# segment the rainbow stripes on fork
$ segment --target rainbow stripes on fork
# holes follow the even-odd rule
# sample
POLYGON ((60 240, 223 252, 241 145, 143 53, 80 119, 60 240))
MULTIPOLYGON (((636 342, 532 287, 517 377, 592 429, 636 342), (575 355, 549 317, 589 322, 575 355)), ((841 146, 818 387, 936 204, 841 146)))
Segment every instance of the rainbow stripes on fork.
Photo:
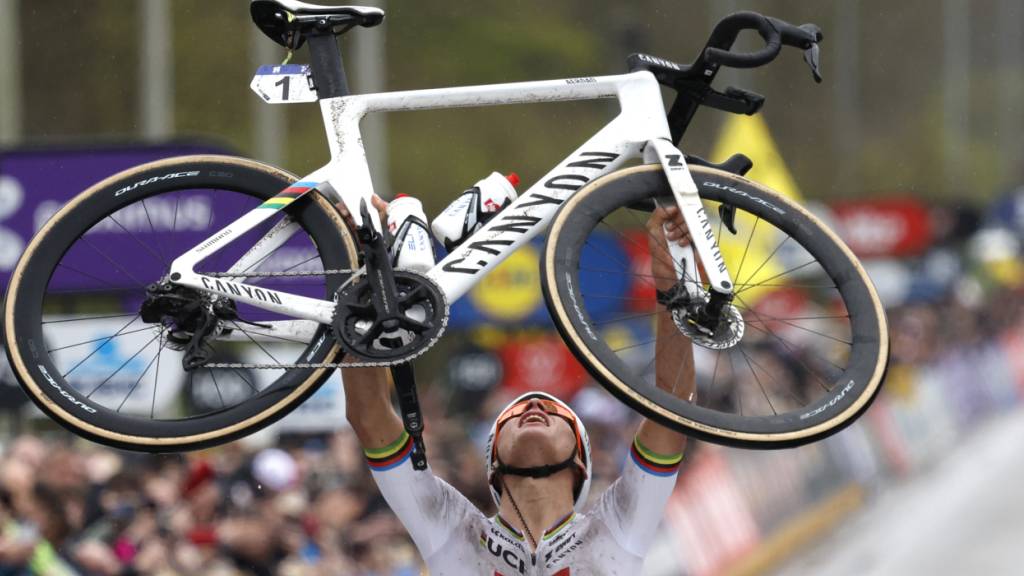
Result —
POLYGON ((317 186, 318 182, 306 181, 301 181, 293 184, 278 194, 266 201, 256 208, 262 208, 278 210, 287 206, 317 186))

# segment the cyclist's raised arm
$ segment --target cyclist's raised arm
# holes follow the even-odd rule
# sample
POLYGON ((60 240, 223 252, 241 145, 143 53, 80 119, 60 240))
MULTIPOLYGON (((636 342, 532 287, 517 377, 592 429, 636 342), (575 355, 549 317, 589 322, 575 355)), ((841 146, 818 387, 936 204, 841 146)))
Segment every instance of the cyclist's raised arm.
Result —
MULTIPOLYGON (((696 392, 692 344, 689 338, 679 332, 668 310, 661 304, 657 304, 655 363, 656 386, 688 401, 694 400, 696 392)), ((652 261, 652 275, 658 291, 666 291, 674 285, 675 272, 666 242, 689 243, 689 234, 680 212, 674 207, 657 208, 652 214, 647 224, 652 261)), ((686 436, 646 418, 640 425, 636 438, 639 449, 672 461, 678 462, 685 446, 686 436)))
MULTIPOLYGON (((389 371, 384 368, 347 368, 342 370, 343 383, 346 397, 346 412, 347 418, 367 454, 378 453, 392 444, 404 435, 404 427, 391 402, 391 385, 389 381, 389 371)), ((375 194, 372 198, 373 207, 380 213, 382 221, 386 221, 387 203, 375 194)), ((348 210, 344 204, 338 204, 337 209, 351 226, 351 217, 348 210)))
POLYGON ((404 434, 404 428, 400 418, 391 403, 391 387, 387 368, 348 368, 341 370, 346 402, 346 415, 364 450, 370 453, 381 450, 394 442, 404 434))
MULTIPOLYGON (((622 547, 637 557, 644 558, 656 533, 667 502, 673 490, 686 439, 683 435, 645 418, 640 425, 621 475, 596 503, 594 513, 602 519, 622 547)), ((677 330, 669 313, 659 305, 656 340, 656 378, 658 386, 686 399, 692 399, 695 392, 695 378, 691 341, 677 330)), ((677 209, 672 207, 665 210, 659 208, 653 213, 648 223, 652 260, 652 273, 658 290, 666 291, 674 284, 675 272, 668 253, 663 224, 667 224, 667 241, 688 242, 688 232, 677 209)))
POLYGON ((362 445, 374 480, 389 506, 405 527, 425 560, 435 554, 448 539, 454 528, 463 525, 464 521, 475 509, 467 499, 450 485, 435 476, 429 467, 425 470, 414 470, 410 456, 413 449, 413 443, 391 403, 389 372, 386 368, 348 368, 341 371, 346 395, 346 409, 347 417, 362 445))

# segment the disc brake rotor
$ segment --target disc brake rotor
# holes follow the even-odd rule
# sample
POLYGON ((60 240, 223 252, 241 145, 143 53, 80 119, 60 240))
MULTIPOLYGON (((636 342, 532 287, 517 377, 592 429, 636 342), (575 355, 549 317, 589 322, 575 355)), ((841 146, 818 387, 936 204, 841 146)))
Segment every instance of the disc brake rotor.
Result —
MULTIPOLYGON (((688 306, 670 307, 673 320, 677 327, 682 333, 690 338, 693 343, 712 350, 721 350, 733 347, 742 339, 745 329, 745 325, 742 315, 735 305, 727 304, 723 309, 718 323, 713 332, 709 332, 706 328, 698 323, 695 318, 698 307, 688 306)), ((704 298, 706 304, 708 297, 705 293, 704 298)))

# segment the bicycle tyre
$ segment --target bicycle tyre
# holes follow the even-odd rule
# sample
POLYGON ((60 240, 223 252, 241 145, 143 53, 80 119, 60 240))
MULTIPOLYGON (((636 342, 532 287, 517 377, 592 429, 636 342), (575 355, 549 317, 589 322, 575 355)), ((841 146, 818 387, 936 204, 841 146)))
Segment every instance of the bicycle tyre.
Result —
MULTIPOLYGON (((152 452, 168 452, 204 448, 237 439, 277 421, 309 397, 330 376, 332 369, 289 369, 269 387, 237 405, 209 414, 175 420, 152 420, 121 414, 91 401, 60 377, 43 342, 42 295, 66 250, 96 222, 134 202, 182 189, 228 190, 254 197, 256 202, 271 198, 297 180, 293 174, 249 159, 213 155, 179 157, 145 164, 109 177, 73 198, 43 226, 27 247, 10 278, 4 311, 6 352, 14 373, 30 399, 45 413, 71 431, 96 442, 123 449, 152 452), (172 172, 180 177, 160 178, 172 172), (41 374, 43 368, 52 380, 41 374)), ((287 209, 312 240, 326 268, 348 268, 357 260, 356 244, 346 224, 329 201, 314 191, 295 202, 287 209)), ((309 362, 333 362, 341 355, 329 326, 321 325, 302 356, 309 362)), ((328 285, 341 284, 328 276, 328 285)))
POLYGON ((849 367, 838 384, 823 397, 796 412, 763 416, 725 414, 689 403, 634 378, 622 362, 595 334, 598 330, 584 306, 579 277, 580 252, 587 237, 604 216, 617 208, 657 197, 674 204, 671 191, 660 165, 646 165, 619 170, 582 188, 561 207, 552 222, 541 265, 544 296, 555 325, 572 352, 599 384, 632 408, 663 425, 707 441, 730 446, 767 449, 791 447, 819 440, 849 425, 868 408, 880 389, 888 365, 889 343, 884 309, 870 280, 849 248, 815 216, 791 201, 757 183, 720 170, 696 166, 689 167, 702 199, 735 205, 783 229, 818 259, 846 303, 851 326, 853 345, 849 367))

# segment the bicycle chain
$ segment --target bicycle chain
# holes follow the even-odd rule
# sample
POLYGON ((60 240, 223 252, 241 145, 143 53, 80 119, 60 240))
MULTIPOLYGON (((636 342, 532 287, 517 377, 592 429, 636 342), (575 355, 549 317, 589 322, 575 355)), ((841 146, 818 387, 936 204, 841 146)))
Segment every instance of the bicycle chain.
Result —
MULTIPOLYGON (((239 368, 258 369, 304 369, 389 367, 414 360, 432 348, 445 333, 450 315, 446 313, 443 317, 442 326, 439 332, 432 340, 429 345, 412 355, 399 361, 381 362, 294 363, 289 364, 209 363, 203 365, 204 368, 220 368, 235 369, 239 368)), ((315 276, 335 274, 357 273, 364 268, 358 270, 344 269, 332 269, 316 272, 286 272, 238 273, 203 273, 208 277, 269 277, 292 276, 315 276)), ((444 303, 445 310, 448 310, 446 299, 444 303)))
POLYGON ((319 276, 347 274, 353 274, 363 270, 361 269, 331 269, 314 272, 291 271, 271 272, 238 272, 234 273, 228 272, 219 272, 201 273, 202 275, 213 278, 232 278, 243 277, 247 278, 256 277, 280 277, 303 276, 319 276))

